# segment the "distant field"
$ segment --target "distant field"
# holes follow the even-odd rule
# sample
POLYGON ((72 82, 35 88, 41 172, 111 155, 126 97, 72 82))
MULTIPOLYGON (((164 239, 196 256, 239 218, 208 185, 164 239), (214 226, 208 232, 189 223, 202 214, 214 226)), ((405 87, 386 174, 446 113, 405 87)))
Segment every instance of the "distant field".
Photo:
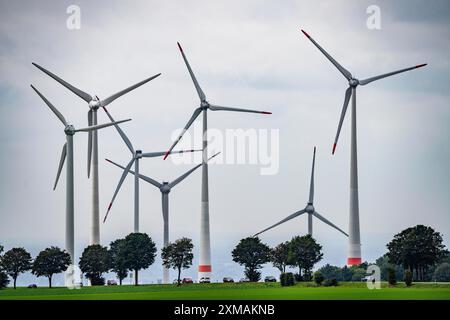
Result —
POLYGON ((279 283, 243 283, 221 284, 191 284, 178 287, 174 285, 142 285, 137 287, 128 285, 124 286, 84 287, 80 289, 70 290, 66 288, 39 288, 35 289, 21 288, 14 289, 10 288, 0 290, 0 299, 27 300, 31 299, 46 300, 177 300, 194 300, 198 299, 211 300, 236 300, 245 299, 252 300, 265 299, 334 300, 338 299, 351 300, 369 300, 374 299, 397 300, 424 300, 429 299, 450 300, 450 284, 418 283, 407 289, 402 283, 393 288, 384 283, 381 290, 369 290, 364 283, 352 283, 342 283, 337 287, 316 287, 310 283, 300 283, 292 287, 281 287, 279 283))

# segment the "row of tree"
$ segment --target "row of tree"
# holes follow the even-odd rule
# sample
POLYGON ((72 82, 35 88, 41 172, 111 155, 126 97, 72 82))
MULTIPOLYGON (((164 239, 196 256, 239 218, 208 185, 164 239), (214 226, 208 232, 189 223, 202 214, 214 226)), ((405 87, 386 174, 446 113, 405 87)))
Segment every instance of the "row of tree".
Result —
POLYGON ((260 268, 266 263, 270 262, 284 274, 287 267, 291 267, 298 268, 297 279, 310 280, 313 267, 317 263, 323 258, 322 247, 316 240, 309 235, 297 236, 288 241, 281 243, 272 249, 266 244, 262 243, 260 239, 256 237, 251 237, 242 239, 232 252, 232 257, 234 261, 245 267, 245 276, 251 281, 259 281, 261 277, 260 268))
MULTIPOLYGON (((81 271, 90 281, 92 285, 104 285, 103 274, 110 271, 114 272, 119 280, 120 284, 130 271, 134 272, 135 285, 138 285, 138 275, 139 271, 147 268, 154 263, 157 251, 156 245, 146 233, 132 233, 122 239, 118 239, 110 243, 109 248, 99 245, 91 245, 85 248, 79 260, 79 267, 81 271)), ((67 270, 71 263, 70 255, 65 251, 57 247, 50 247, 40 252, 34 260, 24 248, 13 248, 2 254, 4 248, 0 245, 0 288, 4 287, 9 283, 8 274, 13 280, 13 284, 15 289, 18 276, 22 273, 30 271, 38 277, 48 277, 49 287, 52 287, 52 277, 67 270)), ((178 282, 180 284, 181 270, 187 268, 192 265, 193 253, 193 247, 192 240, 187 238, 181 238, 163 248, 161 254, 164 266, 178 270, 178 282)))
MULTIPOLYGON (((376 264, 380 267, 382 280, 389 280, 389 274, 393 273, 396 280, 404 280, 406 271, 411 273, 413 279, 417 281, 450 281, 450 262, 449 253, 444 246, 442 235, 429 226, 418 225, 406 229, 396 235, 387 245, 388 252, 377 260, 376 264)), ((293 237, 290 241, 281 243, 272 249, 258 238, 252 237, 242 239, 232 252, 233 261, 243 265, 245 269, 244 273, 250 281, 258 281, 262 275, 258 270, 265 264, 271 262, 282 274, 286 272, 286 267, 298 268, 298 272, 295 276, 297 280, 311 280, 311 275, 314 265, 322 259, 323 255, 321 251, 322 248, 310 235, 293 237)), ((318 270, 326 279, 334 279, 338 281, 359 281, 367 275, 368 262, 359 265, 348 267, 338 267, 327 264, 318 270)))

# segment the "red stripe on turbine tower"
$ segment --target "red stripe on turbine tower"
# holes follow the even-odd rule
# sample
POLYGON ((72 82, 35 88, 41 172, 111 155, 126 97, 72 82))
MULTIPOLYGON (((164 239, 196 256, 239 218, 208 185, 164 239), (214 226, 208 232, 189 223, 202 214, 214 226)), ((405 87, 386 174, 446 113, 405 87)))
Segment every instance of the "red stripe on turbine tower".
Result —
POLYGON ((211 265, 199 265, 198 270, 200 272, 211 272, 212 270, 212 269, 211 265))
POLYGON ((351 266, 356 265, 360 265, 362 262, 361 258, 348 258, 347 263, 347 265, 351 266))

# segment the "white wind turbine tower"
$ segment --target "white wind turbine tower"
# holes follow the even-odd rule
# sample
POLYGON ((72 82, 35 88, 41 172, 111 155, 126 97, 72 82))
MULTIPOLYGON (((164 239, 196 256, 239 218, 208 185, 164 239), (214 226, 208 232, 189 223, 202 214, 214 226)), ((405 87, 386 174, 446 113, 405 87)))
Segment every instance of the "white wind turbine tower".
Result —
MULTIPOLYGON (((107 212, 104 218, 103 222, 105 222, 111 209, 113 203, 133 163, 136 171, 139 175, 139 163, 140 159, 145 158, 150 158, 164 156, 167 152, 148 152, 146 153, 141 150, 135 150, 130 140, 122 130, 116 123, 115 126, 116 129, 130 151, 132 155, 131 159, 120 178, 119 182, 114 193, 111 201, 108 207, 107 212)), ((139 178, 136 174, 134 181, 134 231, 135 233, 139 232, 139 178)), ((171 151, 170 154, 193 152, 202 150, 183 150, 181 151, 171 151)), ((104 106, 103 108, 112 123, 114 123, 114 120, 110 114, 104 106)))
POLYGON ((398 70, 362 80, 356 78, 347 70, 342 66, 332 57, 308 34, 303 30, 301 30, 305 36, 309 39, 342 74, 348 82, 349 86, 345 93, 345 98, 335 139, 333 146, 332 153, 334 154, 342 125, 350 98, 352 97, 351 141, 350 186, 350 204, 349 227, 349 247, 347 265, 357 265, 361 264, 361 251, 360 234, 359 211, 357 161, 357 146, 356 111, 356 89, 358 85, 365 85, 375 81, 397 74, 422 67, 428 64, 422 64, 411 67, 398 70))
POLYGON ((73 158, 73 135, 77 132, 90 132, 124 122, 131 120, 132 119, 122 120, 117 122, 98 125, 89 126, 85 128, 77 129, 72 125, 68 123, 62 114, 32 85, 31 86, 33 89, 42 99, 52 111, 65 126, 64 130, 66 137, 66 142, 63 147, 61 157, 55 182, 53 190, 55 189, 59 179, 66 157, 67 157, 66 175, 66 230, 65 243, 67 252, 70 253, 72 264, 75 264, 74 255, 74 181, 73 158))
POLYGON ((200 279, 204 277, 210 278, 212 269, 211 264, 210 234, 209 221, 209 203, 208 180, 208 166, 206 161, 207 157, 207 110, 216 111, 227 111, 244 112, 264 114, 271 114, 271 112, 260 111, 237 108, 226 107, 210 104, 206 99, 206 97, 199 84, 192 70, 180 44, 178 42, 178 46, 200 99, 200 106, 194 110, 193 114, 181 133, 172 145, 166 155, 164 159, 166 159, 169 153, 180 140, 184 134, 198 116, 203 112, 203 125, 202 146, 203 150, 202 177, 201 210, 200 231, 200 252, 198 272, 198 278, 200 279))
POLYGON ((312 236, 313 234, 313 228, 312 226, 313 216, 344 234, 344 235, 348 236, 348 234, 338 227, 321 215, 316 211, 313 203, 314 201, 314 176, 315 162, 316 148, 314 147, 312 167, 310 185, 309 199, 307 204, 305 208, 290 215, 284 219, 273 225, 261 231, 254 235, 254 237, 275 227, 286 222, 303 214, 306 213, 308 214, 308 234, 312 236))
MULTIPOLYGON (((153 179, 147 176, 141 174, 137 175, 143 180, 158 188, 160 190, 162 198, 163 230, 163 246, 166 247, 169 242, 169 194, 172 188, 181 182, 199 168, 203 164, 199 164, 171 182, 164 181, 160 183, 153 179)), ((165 284, 169 283, 169 269, 166 267, 164 267, 163 274, 163 283, 165 284)), ((126 168, 108 159, 105 159, 109 162, 124 170, 127 169, 126 168)), ((209 158, 208 161, 221 153, 219 152, 209 158)), ((129 169, 128 173, 134 174, 134 172, 129 169)))
MULTIPOLYGON (((88 150, 87 167, 88 177, 90 177, 91 166, 92 164, 92 207, 91 244, 100 244, 99 212, 99 189, 98 166, 98 138, 97 131, 89 132, 88 141, 88 150)), ((146 79, 112 95, 105 99, 100 100, 97 95, 91 95, 73 86, 36 63, 32 63, 32 64, 65 87, 88 103, 89 110, 88 113, 88 124, 89 126, 97 124, 97 111, 100 107, 104 107, 123 95, 154 79, 160 75, 160 73, 146 79)))

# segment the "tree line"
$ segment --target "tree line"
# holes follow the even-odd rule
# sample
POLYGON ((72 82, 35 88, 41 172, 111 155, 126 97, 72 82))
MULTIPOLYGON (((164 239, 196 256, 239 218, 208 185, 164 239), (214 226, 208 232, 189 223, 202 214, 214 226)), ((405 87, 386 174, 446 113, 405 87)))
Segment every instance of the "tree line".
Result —
MULTIPOLYGON (((138 275, 140 270, 146 269, 154 263, 157 252, 156 246, 152 239, 145 233, 132 233, 123 238, 110 242, 109 248, 99 245, 91 245, 85 248, 79 260, 79 267, 81 271, 89 280, 92 285, 105 285, 103 274, 110 271, 114 272, 119 280, 120 286, 130 271, 134 273, 135 285, 138 285, 138 275)), ((15 289, 18 276, 24 272, 31 271, 36 277, 47 277, 51 289, 53 276, 66 271, 72 262, 70 256, 66 251, 54 246, 47 248, 39 253, 34 260, 24 248, 13 248, 3 254, 4 248, 0 244, 0 288, 5 287, 10 283, 8 276, 12 278, 15 289)), ((188 268, 192 265, 193 256, 192 252, 193 248, 192 240, 187 238, 181 238, 169 244, 160 251, 164 266, 178 270, 178 284, 180 284, 181 270, 188 268)))
MULTIPOLYGON (((417 281, 450 281, 450 256, 443 243, 442 235, 429 226, 419 225, 406 229, 395 235, 392 240, 386 246, 388 250, 386 254, 376 260, 375 264, 379 266, 381 271, 381 280, 389 280, 393 282, 407 278, 417 281)), ((232 252, 233 261, 244 266, 244 274, 251 281, 259 281, 261 277, 260 269, 269 262, 281 272, 280 280, 286 272, 287 267, 296 268, 297 272, 293 276, 295 281, 313 281, 312 269, 323 258, 322 247, 309 235, 293 237, 290 241, 283 242, 272 248, 261 242, 260 238, 252 237, 242 239, 232 252)), ((326 280, 343 281, 359 281, 367 275, 368 262, 364 262, 360 265, 339 267, 328 264, 318 269, 317 279, 322 277, 326 280)))

